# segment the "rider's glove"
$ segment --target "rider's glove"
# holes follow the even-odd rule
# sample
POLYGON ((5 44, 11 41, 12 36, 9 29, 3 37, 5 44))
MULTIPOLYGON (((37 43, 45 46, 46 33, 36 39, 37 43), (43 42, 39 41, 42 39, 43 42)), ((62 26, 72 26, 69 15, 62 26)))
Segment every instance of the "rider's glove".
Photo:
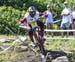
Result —
POLYGON ((31 28, 28 24, 26 29, 28 30, 32 29, 31 28))

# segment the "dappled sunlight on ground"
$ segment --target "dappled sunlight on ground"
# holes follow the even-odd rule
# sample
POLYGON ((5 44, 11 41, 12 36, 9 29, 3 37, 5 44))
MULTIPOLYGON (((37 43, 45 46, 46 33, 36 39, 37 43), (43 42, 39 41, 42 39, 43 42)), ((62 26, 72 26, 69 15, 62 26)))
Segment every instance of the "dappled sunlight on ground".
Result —
MULTIPOLYGON (((11 35, 12 36, 0 35, 0 58, 0 62, 41 62, 40 56, 38 54, 36 57, 36 54, 25 46, 21 41, 20 43, 20 40, 16 39, 15 36, 11 35), (10 48, 8 50, 3 53, 1 53, 4 49, 8 48, 9 46, 10 48), (17 42, 16 42, 12 45, 13 42, 16 41, 17 40, 17 42)), ((65 51, 65 52, 70 54, 72 53, 70 52, 75 52, 75 41, 74 43, 75 40, 65 40, 61 39, 63 40, 57 39, 58 40, 53 39, 49 39, 52 37, 47 37, 44 45, 46 50, 53 51, 65 51)), ((30 42, 29 38, 28 37, 27 35, 27 39, 25 36, 25 43, 29 44, 30 42)), ((19 38, 22 38, 24 40, 23 36, 19 36, 19 38)), ((71 54, 75 55, 75 53, 73 53, 71 54)), ((59 36, 58 38, 60 38, 59 36)))

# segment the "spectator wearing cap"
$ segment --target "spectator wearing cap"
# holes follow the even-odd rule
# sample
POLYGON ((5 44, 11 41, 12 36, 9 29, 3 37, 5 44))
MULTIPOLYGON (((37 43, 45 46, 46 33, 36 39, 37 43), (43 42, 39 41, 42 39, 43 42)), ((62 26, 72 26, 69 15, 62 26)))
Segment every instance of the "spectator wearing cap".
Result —
MULTIPOLYGON (((61 25, 61 29, 69 29, 71 21, 71 11, 69 7, 68 8, 68 3, 66 2, 64 2, 64 8, 61 13, 62 19, 61 25)), ((62 37, 64 37, 63 34, 63 32, 61 33, 62 37)), ((67 38, 69 34, 69 33, 68 31, 67 34, 67 38)))
MULTIPOLYGON (((53 29, 53 17, 54 19, 57 15, 52 9, 50 5, 48 3, 47 8, 48 9, 44 12, 46 21, 46 28, 49 29, 53 29)), ((51 31, 51 35, 53 38, 53 33, 51 31)))

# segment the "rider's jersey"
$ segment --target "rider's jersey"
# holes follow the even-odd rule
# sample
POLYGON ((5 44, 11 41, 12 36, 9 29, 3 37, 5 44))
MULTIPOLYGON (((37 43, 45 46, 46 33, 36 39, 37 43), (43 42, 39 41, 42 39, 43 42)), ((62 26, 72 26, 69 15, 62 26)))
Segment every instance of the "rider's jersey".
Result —
POLYGON ((35 16, 33 17, 32 18, 28 12, 27 12, 24 17, 24 18, 20 20, 21 23, 28 22, 26 23, 31 24, 39 19, 40 15, 39 12, 36 12, 35 16))
POLYGON ((28 14, 30 13, 25 13, 27 14, 23 17, 26 18, 28 24, 29 23, 30 24, 38 20, 39 18, 39 13, 37 11, 35 15, 33 18, 28 14))

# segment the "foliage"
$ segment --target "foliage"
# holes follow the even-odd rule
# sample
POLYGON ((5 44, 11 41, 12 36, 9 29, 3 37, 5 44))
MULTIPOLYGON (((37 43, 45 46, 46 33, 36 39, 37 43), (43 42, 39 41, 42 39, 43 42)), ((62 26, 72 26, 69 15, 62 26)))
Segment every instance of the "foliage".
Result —
MULTIPOLYGON (((63 2, 66 0, 0 0, 0 34, 7 34, 5 33, 9 34, 9 31, 8 31, 4 28, 9 25, 12 29, 13 31, 14 29, 15 33, 18 33, 19 29, 18 27, 18 23, 20 19, 21 18, 22 18, 27 10, 28 7, 32 5, 36 7, 38 11, 42 12, 46 10, 46 5, 49 4, 53 7, 51 8, 59 15, 54 19, 57 20, 55 19, 60 19, 61 18, 60 15, 61 11, 63 8, 63 2)), ((75 2, 75 0, 67 0, 69 5, 71 8, 72 10, 73 2, 75 2)), ((24 29, 23 32, 22 30, 20 30, 24 33, 24 29)), ((57 26, 55 25, 54 25, 55 27, 57 26)), ((57 25, 58 27, 58 24, 57 25)))
POLYGON ((1 6, 0 9, 0 32, 4 34, 8 32, 8 30, 6 30, 6 26, 11 27, 12 27, 12 31, 13 29, 17 34, 18 30, 18 23, 20 18, 23 17, 23 16, 25 12, 26 11, 20 11, 11 7, 12 6, 5 7, 7 6, 1 6))

